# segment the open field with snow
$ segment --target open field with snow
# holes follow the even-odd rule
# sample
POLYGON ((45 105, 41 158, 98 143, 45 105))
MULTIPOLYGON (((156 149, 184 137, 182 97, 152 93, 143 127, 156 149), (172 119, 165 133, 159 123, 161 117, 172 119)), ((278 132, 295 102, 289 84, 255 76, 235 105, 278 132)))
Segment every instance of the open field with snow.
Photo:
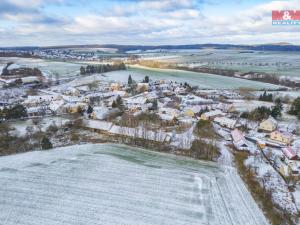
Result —
POLYGON ((73 146, 47 151, 32 152, 0 158, 0 223, 7 225, 14 224, 30 225, 41 224, 158 224, 204 224, 221 225, 233 224, 262 225, 267 223, 262 213, 252 198, 234 169, 230 167, 221 167, 214 163, 210 163, 164 154, 152 152, 120 145, 100 144, 102 145, 89 145, 73 146))
POLYGON ((48 60, 40 59, 25 58, 11 57, 1 57, 0 60, 0 68, 5 66, 7 62, 14 62, 16 66, 25 67, 30 67, 34 68, 35 67, 41 70, 44 75, 48 77, 52 77, 54 78, 55 74, 58 74, 60 78, 68 77, 73 76, 79 74, 81 64, 77 63, 69 62, 61 62, 48 60))
POLYGON ((129 74, 132 75, 132 79, 141 80, 147 75, 153 80, 157 80, 162 79, 176 81, 180 83, 188 82, 189 84, 199 86, 199 88, 218 89, 236 89, 242 87, 257 89, 276 89, 280 86, 265 83, 236 78, 228 77, 217 75, 203 73, 199 73, 186 71, 174 70, 158 69, 138 67, 131 67, 125 71, 116 71, 107 73, 108 77, 115 80, 127 82, 129 74))
POLYGON ((210 49, 201 49, 203 50, 170 51, 149 53, 141 54, 142 57, 147 60, 155 60, 163 62, 178 63, 176 64, 188 65, 192 67, 199 66, 204 66, 213 68, 217 68, 238 70, 242 72, 248 72, 253 71, 260 72, 264 72, 281 76, 286 76, 292 79, 300 79, 300 52, 287 52, 265 51, 250 51, 232 50, 210 49))
MULTIPOLYGON (((139 81, 143 80, 146 75, 153 79, 163 79, 176 81, 182 83, 187 82, 193 85, 197 85, 201 88, 232 89, 243 87, 258 89, 276 89, 280 86, 265 83, 235 78, 203 73, 198 73, 185 71, 171 70, 162 70, 149 68, 135 67, 131 67, 125 71, 116 71, 107 73, 108 80, 113 80, 126 82, 130 73, 133 78, 139 81)), ((46 77, 51 77, 54 79, 57 73, 61 79, 77 76, 80 72, 79 70, 81 65, 86 65, 88 62, 77 63, 79 62, 62 62, 40 59, 9 57, 11 58, 0 58, 0 69, 5 66, 9 62, 15 62, 14 66, 25 67, 34 67, 39 68, 46 77)))

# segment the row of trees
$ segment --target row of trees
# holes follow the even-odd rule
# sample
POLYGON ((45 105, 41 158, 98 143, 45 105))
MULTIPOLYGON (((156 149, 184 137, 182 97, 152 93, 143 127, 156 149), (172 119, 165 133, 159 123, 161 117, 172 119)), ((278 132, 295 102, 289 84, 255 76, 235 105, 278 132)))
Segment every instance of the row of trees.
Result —
POLYGON ((265 90, 264 93, 259 96, 259 100, 262 101, 272 102, 273 100, 273 96, 270 92, 270 94, 265 93, 267 92, 265 90))
POLYGON ((126 70, 126 65, 123 63, 115 63, 113 64, 89 65, 85 67, 83 66, 80 67, 80 74, 82 75, 98 73, 102 73, 119 70, 126 70))
POLYGON ((13 62, 9 62, 3 69, 1 75, 4 76, 42 76, 42 72, 37 68, 29 68, 25 67, 14 69, 9 70, 9 66, 13 64, 13 62))
POLYGON ((18 104, 14 106, 7 108, 9 107, 5 107, 1 110, 0 108, 0 120, 16 119, 21 118, 27 117, 27 112, 26 108, 22 105, 20 104, 18 104))

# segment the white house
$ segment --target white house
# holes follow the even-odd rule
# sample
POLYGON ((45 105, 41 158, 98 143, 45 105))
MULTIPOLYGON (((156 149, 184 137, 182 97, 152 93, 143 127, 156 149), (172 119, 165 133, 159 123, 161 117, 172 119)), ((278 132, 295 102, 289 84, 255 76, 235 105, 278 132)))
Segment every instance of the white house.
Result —
POLYGON ((298 161, 289 161, 288 165, 289 169, 289 173, 290 175, 299 176, 300 170, 300 162, 298 161))
POLYGON ((146 103, 147 102, 147 98, 145 96, 141 95, 135 95, 137 96, 133 96, 128 98, 124 98, 124 102, 128 105, 141 105, 146 103))
POLYGON ((209 99, 207 99, 194 95, 187 95, 185 96, 178 96, 180 97, 182 101, 182 105, 198 105, 213 104, 213 100, 209 99))
POLYGON ((90 128, 94 130, 103 131, 109 132, 109 131, 113 125, 113 123, 105 121, 95 120, 93 120, 89 119, 91 120, 86 120, 84 121, 84 125, 88 128, 90 128))
POLYGON ((91 115, 92 119, 94 119, 103 120, 107 118, 111 115, 115 113, 118 113, 119 111, 119 109, 115 108, 110 109, 112 108, 102 107, 95 107, 94 106, 93 111, 91 115))
POLYGON ((216 117, 215 119, 214 117, 214 122, 215 122, 221 125, 222 126, 232 129, 234 128, 236 124, 236 120, 231 119, 226 117, 216 117))
POLYGON ((42 114, 43 110, 43 108, 41 107, 29 107, 31 108, 27 108, 27 115, 30 117, 38 116, 42 114))
POLYGON ((214 111, 210 111, 202 114, 201 115, 200 119, 205 120, 212 120, 218 116, 221 116, 223 114, 222 111, 218 110, 212 110, 214 111))
POLYGON ((24 104, 27 105, 31 105, 31 106, 43 103, 50 104, 52 100, 53 101, 60 100, 62 97, 59 95, 38 95, 36 96, 28 96, 27 100, 25 100, 24 104))
POLYGON ((172 108, 164 107, 160 108, 159 109, 159 113, 161 114, 165 114, 172 115, 174 117, 178 117, 180 113, 180 111, 176 109, 172 108))
POLYGON ((63 107, 65 103, 63 100, 59 100, 55 101, 52 101, 49 105, 49 109, 54 113, 62 113, 63 111, 63 107))
POLYGON ((80 91, 77 89, 73 87, 67 87, 67 88, 64 92, 64 94, 74 96, 80 96, 80 91))

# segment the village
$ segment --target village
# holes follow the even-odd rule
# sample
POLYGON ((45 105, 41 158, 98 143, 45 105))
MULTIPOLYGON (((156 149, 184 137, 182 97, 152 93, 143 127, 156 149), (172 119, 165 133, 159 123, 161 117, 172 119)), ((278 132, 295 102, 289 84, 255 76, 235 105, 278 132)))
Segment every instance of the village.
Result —
MULTIPOLYGON (((126 137, 160 144, 176 154, 186 155, 201 159, 217 161, 226 166, 232 166, 234 162, 233 156, 234 152, 246 152, 248 156, 245 162, 250 170, 254 171, 260 183, 269 191, 273 191, 273 201, 283 209, 293 215, 297 215, 300 204, 299 198, 300 194, 299 188, 300 166, 299 155, 300 145, 299 122, 290 122, 279 116, 277 120, 270 115, 264 116, 262 120, 254 121, 245 115, 258 108, 266 106, 270 109, 274 107, 273 103, 261 101, 254 96, 252 100, 246 100, 245 93, 241 90, 208 90, 190 86, 188 83, 179 83, 164 79, 153 80, 148 75, 142 80, 136 81, 129 75, 128 82, 124 83, 107 79, 103 74, 93 74, 77 78, 69 82, 58 84, 45 81, 18 84, 20 86, 4 86, 1 91, 2 98, 1 107, 2 115, 16 105, 23 107, 25 113, 18 118, 11 119, 33 120, 37 118, 68 117, 68 121, 80 120, 80 129, 92 132, 96 135, 95 139, 101 139, 101 134, 107 135, 112 139, 119 137, 126 137), (201 152, 201 148, 208 149, 206 153, 201 152), (209 152, 218 149, 218 154, 209 152), (274 190, 274 185, 281 187, 274 190)), ((287 106, 282 104, 280 114, 286 114, 287 106)), ((26 135, 30 129, 24 127, 20 135, 26 135)), ((2 121, 11 121, 3 116, 2 121)), ((51 143, 51 138, 47 141, 51 143)))

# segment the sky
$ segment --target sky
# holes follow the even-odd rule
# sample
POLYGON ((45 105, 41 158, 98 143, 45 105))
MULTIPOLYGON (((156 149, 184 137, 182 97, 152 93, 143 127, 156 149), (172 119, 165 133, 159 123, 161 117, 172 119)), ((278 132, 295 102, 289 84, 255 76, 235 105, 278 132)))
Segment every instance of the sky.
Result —
POLYGON ((269 1, 265 0, 187 0, 0 0, 0 46, 45 46, 79 44, 128 44, 133 45, 192 44, 215 43, 238 44, 257 44, 287 42, 300 45, 300 26, 272 26, 271 15, 272 10, 283 10, 287 9, 300 10, 300 0, 269 1))

